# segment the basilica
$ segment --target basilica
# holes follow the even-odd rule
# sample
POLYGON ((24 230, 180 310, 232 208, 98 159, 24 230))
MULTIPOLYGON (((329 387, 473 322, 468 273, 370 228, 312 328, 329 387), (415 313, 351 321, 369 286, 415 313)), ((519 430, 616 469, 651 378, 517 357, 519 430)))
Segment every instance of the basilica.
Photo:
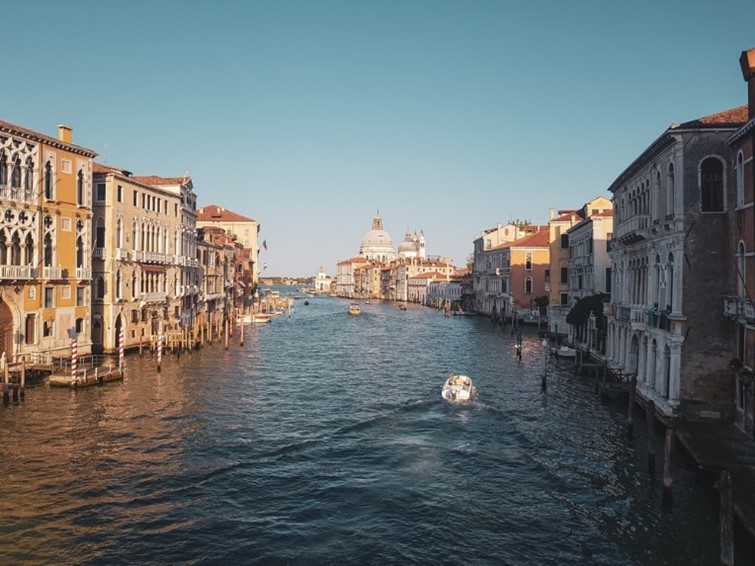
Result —
MULTIPOLYGON (((382 219, 378 211, 373 219, 372 227, 363 237, 358 256, 373 261, 387 263, 397 258, 391 237, 384 228, 382 219)), ((398 258, 426 258, 425 236, 423 232, 411 234, 408 229, 404 239, 398 246, 398 258)))

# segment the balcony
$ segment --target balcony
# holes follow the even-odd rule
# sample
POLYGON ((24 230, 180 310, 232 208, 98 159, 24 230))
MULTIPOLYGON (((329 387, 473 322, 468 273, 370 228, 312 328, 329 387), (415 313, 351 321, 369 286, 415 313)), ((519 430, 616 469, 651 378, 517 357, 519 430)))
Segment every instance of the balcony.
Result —
POLYGON ((76 267, 76 279, 81 280, 92 280, 92 272, 91 268, 85 267, 76 267))
POLYGON ((738 319, 744 319, 750 322, 755 321, 755 308, 752 301, 746 297, 728 296, 724 298, 724 315, 728 318, 737 320, 738 319))
POLYGON ((141 305, 165 305, 167 297, 167 293, 163 292, 155 292, 151 293, 142 293, 140 297, 141 301, 140 300, 141 305))
POLYGON ((105 258, 105 249, 101 247, 97 247, 93 249, 92 257, 95 259, 101 260, 105 258))
POLYGON ((618 224, 614 230, 613 239, 624 245, 631 245, 650 238, 650 215, 634 215, 618 224))
POLYGON ((63 268, 59 266, 57 267, 43 267, 43 279, 50 280, 58 280, 63 279, 63 268))
POLYGON ((35 204, 34 193, 33 189, 26 189, 4 185, 0 185, 0 199, 11 200, 15 202, 21 202, 29 204, 35 204))
POLYGON ((38 278, 38 269, 32 266, 8 266, 4 265, 0 267, 0 279, 5 280, 32 280, 38 278))
POLYGON ((119 248, 115 250, 115 259, 123 261, 127 261, 129 258, 129 254, 127 250, 119 248))

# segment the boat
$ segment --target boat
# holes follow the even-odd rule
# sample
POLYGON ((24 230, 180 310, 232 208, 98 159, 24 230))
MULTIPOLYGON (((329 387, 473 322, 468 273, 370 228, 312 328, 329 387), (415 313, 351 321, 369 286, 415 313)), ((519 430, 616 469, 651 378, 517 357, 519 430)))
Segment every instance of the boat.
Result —
POLYGON ((402 310, 406 310, 406 306, 402 303, 401 302, 398 306, 399 309, 402 310))
POLYGON ((348 311, 350 315, 357 315, 361 314, 361 311, 360 307, 358 303, 351 303, 349 307, 349 311, 348 311))
POLYGON ((477 391, 470 377, 464 375, 451 373, 444 383, 442 389, 442 398, 449 401, 469 401, 477 391))
POLYGON ((306 306, 310 305, 309 304, 309 300, 307 299, 305 299, 303 303, 306 306))
POLYGON ((260 324, 269 323, 274 314, 266 313, 259 313, 251 315, 251 323, 256 324, 260 324))
POLYGON ((566 346, 559 346, 561 347, 553 348, 552 352, 555 356, 563 358, 574 358, 576 354, 576 349, 566 346))

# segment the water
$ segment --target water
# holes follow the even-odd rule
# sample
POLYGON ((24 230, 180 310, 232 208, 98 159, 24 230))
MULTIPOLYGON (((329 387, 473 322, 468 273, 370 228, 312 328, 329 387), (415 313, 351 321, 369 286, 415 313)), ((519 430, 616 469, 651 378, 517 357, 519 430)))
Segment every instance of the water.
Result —
POLYGON ((227 351, 220 343, 164 360, 161 374, 151 356, 129 355, 125 382, 74 391, 41 387, 28 389, 25 402, 0 408, 0 564, 542 564, 717 564, 719 556, 716 500, 682 460, 676 462, 673 508, 661 507, 661 481, 647 474, 646 440, 638 429, 634 447, 625 441, 625 406, 601 405, 590 379, 574 375, 570 362, 549 359, 548 389, 543 393, 540 386, 545 356, 535 333, 524 337, 523 362, 516 362, 512 337, 482 317, 444 317, 436 310, 410 306, 406 312, 389 303, 362 304, 362 316, 348 316, 348 301, 319 297, 266 325, 247 328, 242 348, 237 330, 227 351), (480 394, 472 404, 454 405, 440 399, 441 384, 450 371, 472 375, 480 394))

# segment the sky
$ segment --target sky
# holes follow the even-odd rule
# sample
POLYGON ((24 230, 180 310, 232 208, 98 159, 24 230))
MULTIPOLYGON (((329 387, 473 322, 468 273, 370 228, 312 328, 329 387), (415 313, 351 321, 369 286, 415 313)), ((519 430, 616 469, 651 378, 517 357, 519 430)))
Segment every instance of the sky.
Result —
POLYGON ((314 277, 320 267, 333 276, 339 261, 354 257, 378 210, 396 247, 408 231, 425 233, 428 255, 448 257, 463 268, 480 232, 516 219, 546 224, 550 209, 576 209, 597 196, 610 197, 610 183, 672 123, 679 123, 745 104, 748 93, 737 63, 741 52, 755 46, 755 1, 639 0, 629 2, 541 0, 381 0, 167 1, 163 0, 8 2, 3 8, 3 53, 0 119, 55 137, 58 123, 73 127, 73 142, 99 153, 96 161, 132 171, 136 175, 191 176, 199 206, 216 204, 260 222, 260 266, 262 276, 314 277))

